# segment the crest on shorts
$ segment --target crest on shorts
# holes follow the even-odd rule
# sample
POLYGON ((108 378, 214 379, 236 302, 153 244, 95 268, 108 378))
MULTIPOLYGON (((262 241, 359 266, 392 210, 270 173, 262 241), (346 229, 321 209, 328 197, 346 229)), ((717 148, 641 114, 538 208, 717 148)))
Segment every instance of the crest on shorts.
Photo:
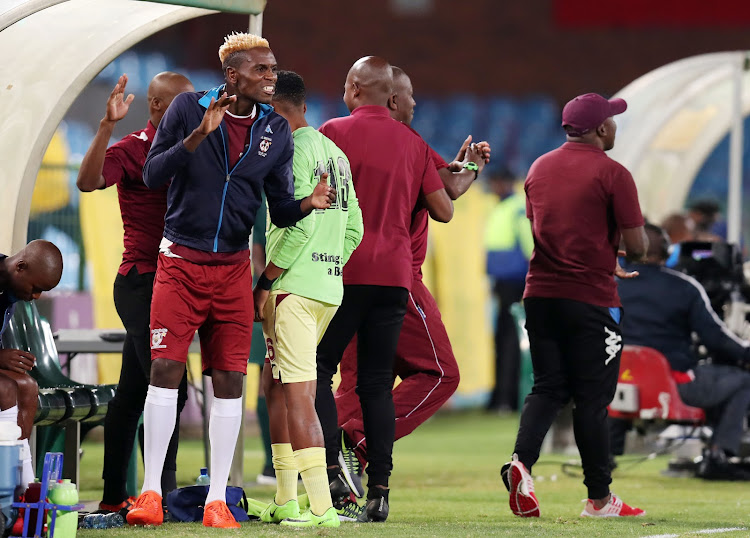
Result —
POLYGON ((166 335, 168 331, 167 329, 153 329, 151 332, 151 349, 163 349, 168 346, 162 344, 163 339, 166 335))

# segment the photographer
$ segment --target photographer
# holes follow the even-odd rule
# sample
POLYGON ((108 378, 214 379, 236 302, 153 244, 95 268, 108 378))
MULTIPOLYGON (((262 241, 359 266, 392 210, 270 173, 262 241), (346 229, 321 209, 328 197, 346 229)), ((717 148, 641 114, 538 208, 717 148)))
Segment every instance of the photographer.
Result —
POLYGON ((619 281, 619 291, 626 314, 623 325, 624 343, 654 348, 663 354, 669 362, 682 400, 688 405, 717 411, 710 447, 704 450, 704 456, 697 472, 698 477, 711 480, 749 480, 750 474, 729 463, 728 457, 738 454, 746 414, 750 405, 750 372, 728 364, 698 364, 699 357, 691 349, 691 336, 694 331, 713 357, 735 364, 750 364, 750 344, 733 334, 716 314, 702 285, 691 277, 663 266, 668 254, 669 241, 662 228, 646 223, 646 230, 650 244, 645 263, 628 265, 627 270, 640 272, 639 278, 619 281))

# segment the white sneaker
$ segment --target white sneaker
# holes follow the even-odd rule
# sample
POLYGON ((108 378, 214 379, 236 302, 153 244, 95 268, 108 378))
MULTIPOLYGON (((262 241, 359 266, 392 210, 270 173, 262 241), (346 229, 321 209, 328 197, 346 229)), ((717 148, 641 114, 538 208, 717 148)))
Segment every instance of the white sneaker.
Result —
POLYGON ((642 509, 631 507, 625 503, 618 497, 614 494, 611 494, 610 499, 607 504, 600 509, 595 509, 593 501, 588 499, 585 507, 581 514, 581 517, 613 517, 636 516, 643 516, 647 513, 642 509))

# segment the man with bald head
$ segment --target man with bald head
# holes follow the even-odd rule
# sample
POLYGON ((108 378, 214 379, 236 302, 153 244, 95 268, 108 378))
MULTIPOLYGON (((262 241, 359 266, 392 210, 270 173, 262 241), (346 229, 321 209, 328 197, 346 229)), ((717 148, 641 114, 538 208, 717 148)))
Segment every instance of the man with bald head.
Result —
MULTIPOLYGON (((406 436, 435 413, 454 392, 459 384, 459 369, 436 302, 422 280, 422 266, 426 256, 429 219, 427 209, 420 203, 413 213, 410 230, 413 281, 397 348, 393 377, 401 377, 401 383, 392 391, 396 417, 395 440, 406 436)), ((360 477, 367 460, 367 441, 365 437, 359 400, 355 392, 357 365, 357 340, 355 336, 346 349, 340 367, 341 381, 335 394, 339 423, 345 435, 342 455, 352 476, 356 496, 362 494, 360 477)), ((440 176, 450 198, 454 200, 464 194, 474 182, 490 158, 490 145, 486 142, 472 143, 470 134, 452 162, 447 164, 439 154, 430 148, 432 163, 440 176)), ((394 90, 388 106, 392 118, 410 127, 414 116, 415 103, 411 78, 401 69, 393 66, 394 90)))
POLYGON ((330 482, 338 481, 340 444, 336 406, 331 389, 333 376, 347 346, 356 333, 358 340, 358 366, 357 387, 368 446, 368 491, 366 507, 359 521, 385 521, 388 515, 389 478, 392 468, 392 452, 395 433, 395 413, 391 390, 396 349, 412 284, 412 250, 410 235, 412 216, 418 201, 422 202, 433 219, 446 223, 452 218, 453 206, 433 163, 428 145, 405 125, 391 118, 387 107, 393 91, 393 73, 390 64, 382 58, 369 56, 356 61, 347 75, 343 99, 351 112, 351 116, 329 120, 319 130, 344 151, 351 163, 352 178, 363 215, 364 238, 343 270, 344 288, 343 300, 318 347, 318 383, 316 404, 324 434, 330 482))
MULTIPOLYGON (((117 185, 124 232, 124 254, 114 283, 114 299, 116 308, 126 330, 118 388, 105 417, 105 453, 102 476, 104 481, 103 496, 98 509, 105 512, 127 510, 131 503, 126 490, 127 470, 140 417, 143 411, 150 376, 149 319, 153 284, 167 203, 167 185, 152 191, 143 182, 142 169, 158 126, 170 103, 180 93, 194 90, 188 78, 173 72, 162 72, 153 77, 148 88, 149 119, 144 129, 130 134, 107 149, 107 144, 117 123, 125 117, 134 98, 134 94, 125 95, 127 75, 123 74, 108 98, 105 115, 81 165, 76 183, 81 191, 88 192, 117 185)), ((168 492, 176 488, 176 460, 178 437, 176 433, 171 440, 162 478, 162 488, 168 492)), ((183 409, 187 396, 186 376, 181 384, 178 413, 183 409)))
POLYGON ((13 314, 16 302, 36 300, 41 296, 42 292, 49 291, 58 284, 62 274, 63 260, 59 249, 52 243, 40 239, 31 242, 21 251, 10 257, 0 254, 0 313, 3 317, 0 321, 0 422, 8 421, 18 425, 21 429, 23 469, 21 484, 26 485, 35 480, 28 440, 32 428, 37 406, 38 387, 36 382, 28 373, 34 365, 36 359, 30 352, 14 349, 3 349, 1 338, 13 314))

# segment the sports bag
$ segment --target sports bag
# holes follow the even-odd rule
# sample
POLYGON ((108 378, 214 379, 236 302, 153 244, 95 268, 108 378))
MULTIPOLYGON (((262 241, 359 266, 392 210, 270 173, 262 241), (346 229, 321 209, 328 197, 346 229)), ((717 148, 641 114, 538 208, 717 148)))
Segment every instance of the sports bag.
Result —
MULTIPOLYGON (((207 485, 195 485, 176 489, 167 495, 167 508, 171 516, 175 521, 184 522, 191 522, 202 521, 205 502, 209 488, 207 485)), ((226 500, 228 507, 237 522, 249 521, 247 499, 244 491, 241 487, 227 486, 226 491, 226 500)))

